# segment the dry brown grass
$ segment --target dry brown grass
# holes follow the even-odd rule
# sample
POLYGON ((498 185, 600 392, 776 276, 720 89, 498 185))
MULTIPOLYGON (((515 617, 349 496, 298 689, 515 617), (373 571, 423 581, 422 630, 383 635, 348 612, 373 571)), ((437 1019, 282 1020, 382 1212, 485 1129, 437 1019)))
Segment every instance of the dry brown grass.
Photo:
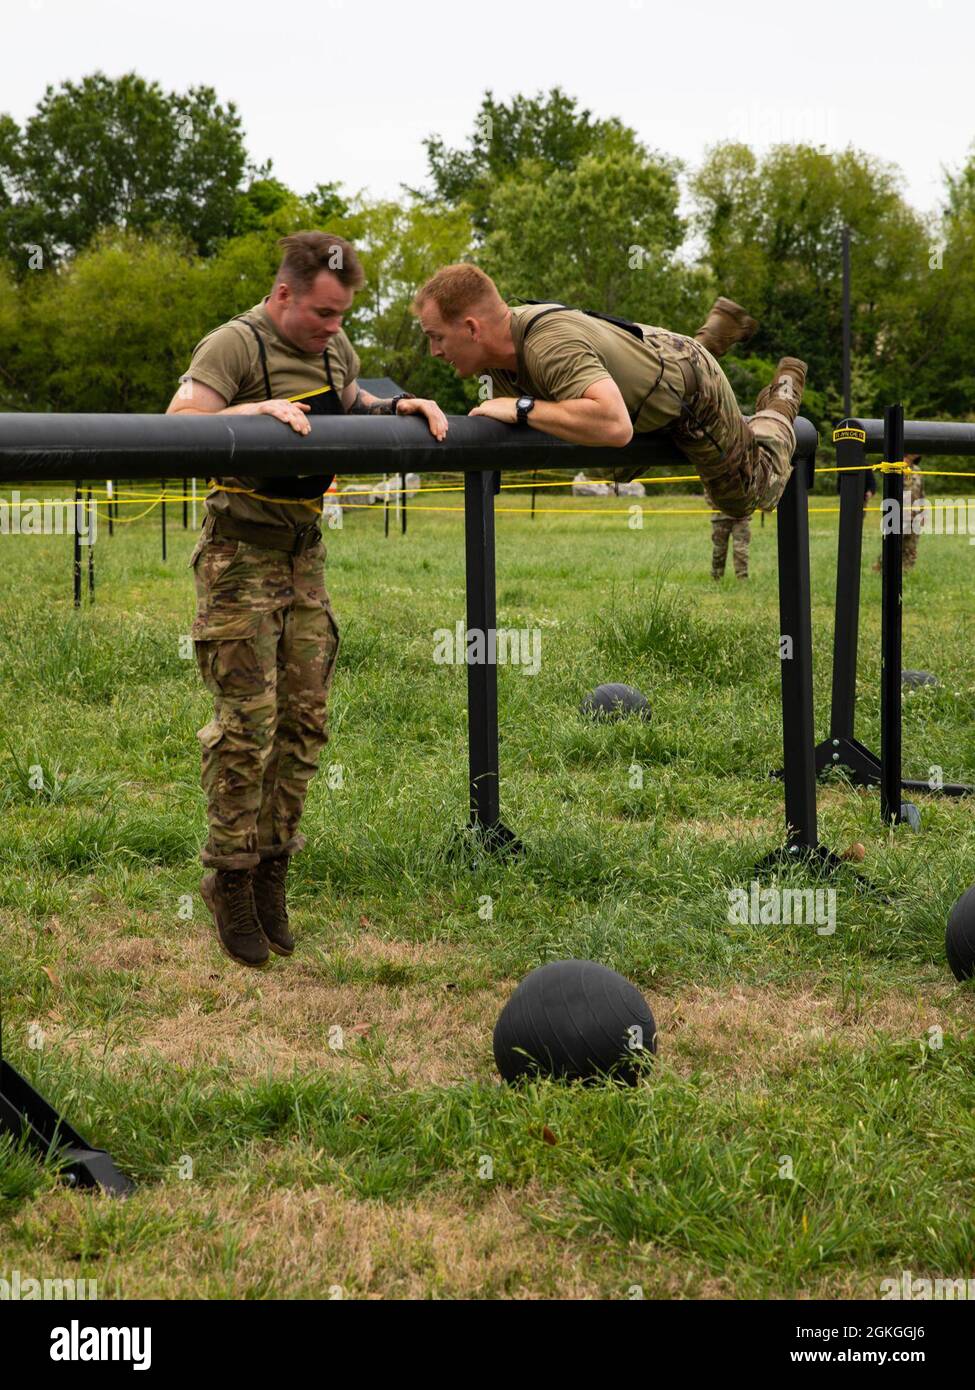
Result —
MULTIPOLYGON (((364 1041, 371 1057, 379 1054, 398 1080, 417 1087, 493 1077, 490 1040, 494 1022, 516 981, 469 982, 462 947, 387 939, 368 926, 355 935, 336 935, 334 951, 325 952, 312 938, 301 939, 295 956, 258 973, 235 968, 217 951, 208 926, 198 922, 166 936, 131 936, 131 924, 94 914, 83 939, 65 930, 55 917, 48 925, 57 958, 47 1011, 39 1017, 53 1045, 88 1046, 101 1041, 101 1030, 66 1021, 58 999, 75 966, 137 973, 140 1014, 130 1018, 113 1051, 113 1065, 122 1065, 131 1053, 152 1054, 179 1066, 232 1064, 244 1078, 293 1069, 347 1069, 362 1064, 364 1041), (329 957, 339 955, 345 967, 375 975, 387 966, 407 973, 402 982, 337 982, 330 978, 329 957), (330 1046, 336 1026, 342 1030, 342 1047, 330 1046)), ((763 1073, 790 1071, 830 1044, 862 1050, 881 1038, 919 1041, 933 1024, 960 1035, 972 1026, 955 989, 947 982, 926 983, 910 995, 896 991, 863 996, 845 1006, 813 980, 799 980, 789 989, 740 985, 725 989, 693 986, 651 996, 665 1059, 683 1074, 704 1066, 717 1085, 743 1084, 763 1073)))
MULTIPOLYGON (((493 1192, 472 1209, 449 1195, 402 1205, 358 1200, 327 1186, 252 1194, 226 1187, 198 1191, 192 1183, 175 1183, 139 1192, 125 1204, 124 1219, 117 1223, 110 1198, 56 1191, 32 1203, 10 1231, 0 1261, 21 1269, 22 1277, 80 1277, 79 1251, 97 1246, 101 1255, 85 1259, 84 1276, 98 1278, 100 1297, 153 1298, 245 1297, 253 1293, 282 1298, 477 1298, 483 1296, 529 1299, 556 1296, 571 1299, 625 1296, 630 1282, 647 1282, 647 1271, 635 1260, 632 1277, 608 1240, 591 1242, 587 1264, 579 1263, 577 1247, 534 1229, 525 1212, 541 1195, 532 1189, 493 1192)), ((680 1279, 672 1267, 665 1280, 668 1289, 679 1290, 680 1279)))

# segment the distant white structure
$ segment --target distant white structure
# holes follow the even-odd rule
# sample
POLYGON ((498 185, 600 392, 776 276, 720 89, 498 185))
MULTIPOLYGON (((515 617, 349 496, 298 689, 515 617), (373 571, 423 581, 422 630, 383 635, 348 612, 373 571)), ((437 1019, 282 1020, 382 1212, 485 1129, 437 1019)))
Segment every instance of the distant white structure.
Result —
POLYGON ((414 496, 420 488, 420 478, 417 473, 411 472, 406 474, 405 483, 401 474, 392 475, 378 484, 348 484, 337 493, 339 505, 344 508, 363 507, 382 504, 388 499, 389 503, 394 506, 404 497, 409 498, 414 496))
POLYGON ((605 483, 586 480, 585 472, 578 472, 572 484, 572 496, 602 497, 612 495, 612 487, 605 483))
POLYGON ((638 481, 619 484, 616 488, 611 484, 587 479, 584 472, 579 472, 572 483, 572 496, 603 497, 612 495, 641 497, 647 495, 644 485, 638 481))

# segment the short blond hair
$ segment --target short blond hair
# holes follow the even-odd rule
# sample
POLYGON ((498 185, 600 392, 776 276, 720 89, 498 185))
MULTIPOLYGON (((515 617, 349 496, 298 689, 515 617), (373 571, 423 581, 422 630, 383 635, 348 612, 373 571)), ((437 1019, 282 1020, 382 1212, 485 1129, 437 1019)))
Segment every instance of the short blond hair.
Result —
POLYGON ((413 302, 413 312, 419 314, 428 301, 433 301, 445 322, 454 322, 482 304, 498 311, 505 306, 493 279, 475 265, 468 263, 459 263, 440 268, 418 291, 413 302))

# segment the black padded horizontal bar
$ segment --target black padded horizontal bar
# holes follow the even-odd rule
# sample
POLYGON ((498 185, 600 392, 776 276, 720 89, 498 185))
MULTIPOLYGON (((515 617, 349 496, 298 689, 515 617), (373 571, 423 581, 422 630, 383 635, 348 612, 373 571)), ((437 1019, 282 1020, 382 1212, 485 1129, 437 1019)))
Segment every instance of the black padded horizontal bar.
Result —
MULTIPOLYGON (((904 421, 904 452, 920 454, 941 454, 970 455, 975 454, 975 423, 955 422, 904 421)), ((884 450, 884 423, 882 419, 860 419, 851 417, 839 423, 838 429, 854 428, 863 431, 867 436, 863 448, 867 454, 882 455, 884 450)))
MULTIPOLYGON (((418 417, 311 417, 309 435, 301 436, 280 422, 265 416, 0 413, 0 481, 34 482, 97 478, 188 476, 289 476, 328 473, 372 473, 513 470, 584 467, 676 466, 687 469, 687 460, 665 436, 639 435, 624 449, 569 444, 530 428, 521 428, 482 418, 450 415, 447 440, 438 444, 418 417)), ((813 424, 801 417, 796 423, 799 457, 813 457, 818 440, 813 424)))

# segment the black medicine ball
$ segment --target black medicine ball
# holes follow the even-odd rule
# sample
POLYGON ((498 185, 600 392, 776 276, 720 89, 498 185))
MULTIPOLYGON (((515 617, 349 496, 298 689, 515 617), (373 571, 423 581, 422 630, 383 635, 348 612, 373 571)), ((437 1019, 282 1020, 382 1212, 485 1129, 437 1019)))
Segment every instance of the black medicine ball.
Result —
POLYGON ((638 1059, 656 1053, 656 1028, 652 1012, 638 988, 616 972, 592 961, 564 960, 545 964, 529 973, 518 985, 499 1016, 493 1038, 495 1062, 502 1077, 510 1082, 535 1074, 568 1080, 590 1079, 608 1071, 634 1085, 639 1071, 638 1059))
POLYGON ((585 697, 580 707, 581 713, 595 719, 610 720, 619 720, 633 714, 647 721, 652 717, 649 703, 645 696, 633 687, 617 683, 602 684, 585 697))
POLYGON ((956 978, 961 981, 975 976, 975 884, 963 893, 954 905, 949 916, 945 941, 946 952, 949 965, 956 978))

